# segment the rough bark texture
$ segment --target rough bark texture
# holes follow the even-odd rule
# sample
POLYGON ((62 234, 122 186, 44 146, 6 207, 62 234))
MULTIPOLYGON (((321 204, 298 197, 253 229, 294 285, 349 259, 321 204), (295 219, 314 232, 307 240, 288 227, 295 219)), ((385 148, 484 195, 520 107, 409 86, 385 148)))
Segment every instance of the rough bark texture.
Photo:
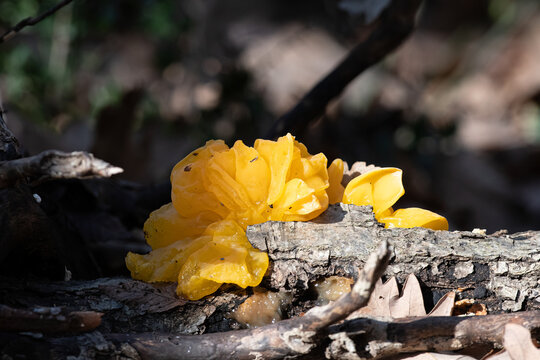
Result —
MULTIPOLYGON (((508 235, 501 233, 489 236, 470 232, 450 232, 421 229, 385 229, 375 221, 370 208, 341 204, 332 206, 313 222, 272 222, 248 227, 248 236, 254 246, 269 252, 273 265, 263 284, 275 290, 286 290, 295 293, 296 302, 286 313, 289 317, 312 306, 306 298, 311 282, 321 277, 338 274, 358 277, 358 268, 363 266, 369 253, 382 241, 389 240, 395 249, 385 276, 396 276, 402 280, 410 273, 415 273, 425 286, 425 299, 427 303, 449 290, 464 289, 460 296, 473 298, 487 305, 489 313, 540 309, 539 285, 540 233, 534 232, 508 235)), ((82 335, 66 334, 60 338, 42 334, 49 333, 50 322, 34 323, 23 333, 1 333, 9 330, 9 326, 0 329, 0 348, 2 352, 38 358, 63 358, 68 355, 79 355, 83 358, 119 356, 130 358, 154 358, 158 353, 169 354, 163 358, 173 358, 178 348, 188 348, 207 358, 223 355, 234 341, 248 341, 262 352, 265 348, 273 357, 283 355, 263 330, 243 330, 233 333, 221 332, 241 328, 230 316, 238 305, 246 299, 250 291, 225 286, 218 295, 195 302, 185 302, 174 295, 175 284, 152 285, 128 279, 100 279, 92 281, 36 282, 2 279, 0 283, 0 303, 16 308, 35 311, 36 306, 49 307, 49 313, 83 311, 102 312, 101 324, 96 331, 82 335), (182 334, 198 334, 215 333, 205 338, 186 337, 182 334)), ((483 320, 479 323, 465 322, 463 318, 437 318, 396 323, 378 319, 354 319, 328 328, 329 336, 319 343, 322 348, 310 348, 308 354, 321 356, 325 351, 330 358, 361 356, 367 358, 409 351, 438 350, 453 350, 469 346, 470 333, 478 334, 476 344, 500 344, 500 330, 507 321, 518 321, 530 329, 538 329, 540 313, 536 311, 483 320)), ((267 331, 277 333, 288 328, 287 322, 280 322, 267 331)), ((23 311, 17 314, 26 318, 28 313, 23 311)))
MULTIPOLYGON (((58 308, 38 308, 28 311, 4 307, 0 308, 0 314, 6 321, 0 321, 0 331, 19 331, 18 334, 0 332, 0 349, 4 355, 37 359, 76 357, 80 359, 113 358, 142 359, 277 359, 285 358, 320 359, 365 359, 378 358, 419 351, 443 351, 464 349, 472 345, 485 345, 498 347, 502 346, 505 323, 519 323, 538 337, 540 325, 540 311, 475 317, 422 317, 397 320, 361 318, 350 319, 337 325, 333 325, 366 304, 377 280, 385 270, 394 250, 383 240, 379 247, 366 261, 351 292, 344 295, 333 303, 311 309, 303 317, 296 317, 258 328, 189 336, 154 328, 150 331, 135 332, 132 326, 124 331, 108 329, 105 323, 96 331, 82 335, 75 335, 81 328, 69 326, 61 330, 68 334, 55 337, 49 334, 59 332, 58 325, 66 326, 66 319, 60 316, 65 309, 58 308), (22 332, 21 327, 8 322, 26 321, 29 331, 22 332), (44 316, 41 323, 37 321, 40 313, 44 316)), ((84 283, 50 284, 41 288, 37 284, 19 287, 27 291, 26 296, 13 296, 13 291, 3 293, 2 299, 21 304, 25 301, 35 304, 38 299, 29 299, 28 292, 39 292, 43 295, 49 292, 49 296, 38 297, 52 302, 61 301, 70 287, 71 298, 81 303, 71 305, 98 308, 116 314, 112 326, 126 316, 128 323, 137 322, 138 311, 148 317, 153 313, 167 313, 178 307, 186 322, 195 314, 187 314, 183 311, 193 305, 208 309, 216 299, 227 300, 225 295, 209 297, 207 301, 187 303, 171 295, 171 285, 155 286, 133 281, 109 280, 92 284, 84 283), (95 303, 98 298, 103 303, 95 303)), ((89 320, 81 320, 80 313, 64 312, 78 315, 74 324, 86 323, 90 331, 97 325, 95 313, 83 313, 89 320)), ((165 323, 167 318, 154 319, 148 325, 165 323)), ((12 290, 17 290, 16 284, 11 283, 12 290)))
POLYGON ((103 160, 95 158, 92 154, 85 152, 75 152, 67 153, 53 150, 49 150, 34 156, 8 161, 4 161, 0 162, 0 188, 5 188, 11 186, 28 178, 37 179, 38 182, 54 179, 85 178, 92 177, 108 177, 122 172, 122 169, 111 165, 103 160))
POLYGON ((434 301, 448 290, 462 289, 462 298, 474 298, 486 304, 489 312, 512 311, 540 309, 540 233, 533 231, 507 235, 504 231, 491 235, 462 231, 434 231, 427 229, 385 229, 374 219, 371 208, 344 204, 330 205, 328 210, 312 222, 269 222, 249 227, 247 233, 251 242, 255 247, 268 252, 273 264, 272 274, 267 284, 274 289, 302 289, 318 277, 336 274, 353 276, 380 241, 389 240, 396 252, 385 275, 394 276, 403 281, 408 274, 414 273, 424 285, 434 291, 434 301))
MULTIPOLYGON (((219 295, 196 301, 187 302, 175 295, 176 284, 149 284, 136 280, 112 278, 103 278, 91 281, 64 281, 60 282, 40 281, 30 282, 18 280, 0 279, 0 303, 16 308, 32 309, 38 307, 48 308, 52 307, 72 311, 92 311, 104 313, 99 330, 104 333, 148 332, 152 331, 177 334, 198 334, 206 332, 215 332, 238 329, 239 325, 230 318, 231 311, 247 298, 246 291, 235 289, 231 291, 224 291, 219 295)), ((48 331, 33 328, 26 331, 42 333, 48 331)), ((0 321, 0 333, 7 330, 0 321)))
POLYGON ((379 319, 361 318, 333 327, 330 331, 329 337, 332 341, 326 349, 326 355, 328 359, 365 359, 390 357, 405 353, 422 352, 442 352, 462 350, 473 345, 489 345, 500 349, 503 344, 504 328, 507 323, 514 323, 522 325, 530 330, 538 329, 540 325, 540 311, 472 317, 466 318, 457 316, 410 318, 400 319, 390 322, 379 319))

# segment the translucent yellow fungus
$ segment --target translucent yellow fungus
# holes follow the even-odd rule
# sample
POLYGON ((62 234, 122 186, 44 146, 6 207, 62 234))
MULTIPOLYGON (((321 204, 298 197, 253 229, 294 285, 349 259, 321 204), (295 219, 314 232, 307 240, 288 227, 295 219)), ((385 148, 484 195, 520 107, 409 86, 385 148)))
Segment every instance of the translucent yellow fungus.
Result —
POLYGON ((329 203, 332 204, 338 203, 342 201, 344 192, 345 189, 341 183, 343 178, 344 164, 343 160, 338 158, 333 161, 328 168, 329 184, 327 191, 329 199, 329 203))
POLYGON ((146 240, 153 250, 147 255, 128 253, 126 263, 134 278, 150 282, 163 281, 178 281, 177 294, 193 300, 198 299, 214 292, 223 283, 233 283, 242 287, 259 285, 268 266, 268 255, 253 248, 247 240, 245 230, 248 225, 272 220, 287 221, 304 221, 314 219, 328 207, 328 195, 326 191, 329 185, 326 157, 322 154, 310 155, 304 145, 294 140, 293 135, 287 134, 276 141, 256 140, 254 147, 249 147, 238 140, 231 149, 220 140, 214 140, 189 154, 174 167, 171 174, 172 202, 153 212, 144 225, 146 240))
POLYGON ((242 141, 237 141, 231 149, 222 140, 213 140, 188 155, 174 167, 171 174, 172 202, 151 213, 144 226, 145 238, 153 250, 145 255, 127 253, 126 264, 134 278, 150 282, 178 281, 177 293, 193 301, 215 292, 223 283, 232 283, 242 287, 258 286, 268 267, 268 255, 250 246, 245 234, 246 226, 271 220, 282 221, 308 221, 318 216, 332 203, 342 202, 359 205, 372 205, 377 219, 389 227, 408 227, 421 226, 436 229, 448 229, 447 219, 426 210, 414 208, 393 211, 392 205, 405 193, 401 182, 402 171, 396 168, 377 169, 355 178, 344 188, 342 184, 344 165, 342 159, 335 159, 327 169, 327 159, 323 153, 311 155, 303 144, 296 141, 292 135, 288 134, 275 141, 257 139, 253 147, 246 146, 242 141))
POLYGON ((234 283, 242 287, 257 286, 261 281, 268 266, 268 258, 267 254, 254 249, 248 241, 244 231, 235 221, 225 220, 212 224, 206 232, 212 235, 212 239, 192 254, 185 262, 178 276, 179 287, 186 298, 191 299, 198 299, 216 291, 222 283, 234 283))
POLYGON ((152 212, 145 223, 143 228, 146 240, 152 249, 161 248, 172 244, 180 239, 188 238, 202 234, 210 224, 221 219, 215 213, 207 211, 203 211, 196 216, 188 218, 181 217, 171 202, 152 212))
POLYGON ((402 183, 402 170, 395 168, 380 168, 366 173, 351 180, 345 189, 342 201, 343 203, 359 205, 372 205, 377 220, 381 215, 386 214, 391 207, 405 192, 402 183))
POLYGON ((393 227, 404 228, 420 227, 429 228, 435 230, 448 230, 448 223, 446 219, 440 215, 425 209, 417 208, 407 208, 403 209, 399 209, 389 215, 378 220, 384 223, 386 228, 395 228, 393 227))
POLYGON ((375 214, 376 219, 385 224, 386 228, 398 227, 403 228, 421 227, 428 228, 435 230, 448 230, 448 223, 445 218, 437 214, 427 210, 418 208, 410 208, 393 210, 392 206, 404 193, 404 189, 402 183, 402 170, 395 168, 378 168, 361 175, 351 180, 345 189, 342 201, 344 203, 359 205, 371 205, 375 214))

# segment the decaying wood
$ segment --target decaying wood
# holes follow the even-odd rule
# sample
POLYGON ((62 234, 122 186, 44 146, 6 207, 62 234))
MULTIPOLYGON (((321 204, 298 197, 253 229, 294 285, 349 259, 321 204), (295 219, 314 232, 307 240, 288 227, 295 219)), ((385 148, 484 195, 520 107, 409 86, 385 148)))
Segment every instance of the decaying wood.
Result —
POLYGON ((356 358, 368 359, 386 357, 399 354, 425 351, 442 352, 462 350, 472 345, 488 344, 497 348, 502 348, 505 325, 509 323, 521 324, 530 331, 540 329, 540 311, 535 311, 510 314, 504 314, 469 317, 446 316, 442 317, 427 317, 400 319, 392 321, 385 321, 381 319, 359 318, 332 328, 329 336, 332 341, 326 350, 327 358, 333 359, 356 358))
POLYGON ((183 299, 177 297, 175 292, 176 284, 150 284, 131 279, 109 278, 102 278, 97 280, 85 281, 28 281, 0 279, 0 303, 16 308, 32 309, 38 307, 57 307, 67 311, 91 311, 104 313, 99 330, 105 333, 123 333, 130 332, 141 333, 154 331, 158 332, 180 334, 200 334, 206 332, 217 332, 241 328, 229 315, 248 297, 245 290, 224 291, 219 294, 196 301, 187 302, 183 299))
POLYGON ((132 336, 110 335, 108 339, 127 341, 144 359, 199 359, 203 356, 216 359, 227 358, 250 359, 254 358, 279 359, 285 357, 305 355, 310 353, 320 345, 320 341, 326 337, 327 327, 332 324, 345 318, 354 311, 367 304, 377 281, 384 272, 391 255, 391 249, 387 242, 383 242, 378 249, 369 257, 352 290, 333 303, 320 307, 313 308, 302 317, 297 317, 256 329, 216 333, 197 336, 171 336, 155 340, 156 336, 145 334, 132 336))
MULTIPOLYGON (((20 284, 16 282, 0 287, 0 302, 26 307, 58 305, 71 308, 104 312, 103 323, 96 331, 83 335, 37 340, 28 335, 9 334, 0 336, 1 348, 8 353, 16 354, 24 349, 35 351, 38 342, 42 353, 38 358, 62 357, 84 353, 87 358, 118 356, 130 358, 183 358, 187 351, 196 358, 207 357, 255 358, 255 353, 277 357, 291 355, 313 358, 326 353, 329 358, 355 357, 355 353, 366 358, 387 354, 429 350, 439 351, 460 349, 474 343, 500 344, 500 330, 505 322, 518 322, 530 329, 539 329, 540 312, 493 315, 471 319, 459 317, 418 318, 393 322, 383 319, 352 319, 338 325, 327 325, 342 318, 349 310, 324 317, 324 308, 314 308, 305 315, 257 329, 222 332, 235 328, 229 314, 248 296, 245 291, 225 291, 197 302, 184 302, 174 296, 174 284, 152 285, 128 279, 101 279, 91 282, 76 282, 20 284), (300 333, 292 330, 289 323, 294 320, 302 324, 300 333), (326 330, 317 337, 313 335, 326 326, 326 330), (181 335, 205 333, 201 337, 181 335)), ((249 227, 248 234, 254 245, 267 249, 275 265, 266 283, 277 287, 301 290, 308 282, 320 276, 349 272, 353 264, 363 264, 369 250, 390 239, 396 245, 387 275, 399 275, 403 272, 415 272, 428 285, 436 289, 438 282, 453 289, 476 282, 490 286, 481 276, 491 276, 495 284, 505 278, 525 293, 521 306, 530 309, 535 308, 537 286, 538 233, 486 236, 469 232, 437 232, 421 229, 385 230, 375 221, 370 208, 347 205, 335 205, 313 223, 270 223, 249 227), (505 271, 498 270, 472 278, 478 265, 481 269, 483 262, 507 263, 505 271), (438 264, 441 279, 426 265, 438 264), (472 273, 467 273, 471 266, 458 266, 461 261, 473 263, 472 273)), ((519 296, 511 301, 495 291, 486 287, 486 296, 478 300, 491 304, 490 311, 501 310, 506 302, 513 310, 520 300, 519 296)))
MULTIPOLYGON (((540 329, 540 311, 505 314, 472 317, 426 317, 402 319, 395 321, 384 319, 361 318, 328 328, 328 339, 320 339, 317 354, 313 353, 314 346, 305 358, 314 359, 322 358, 333 359, 369 359, 382 358, 394 355, 424 351, 443 352, 462 350, 472 345, 486 344, 498 348, 502 348, 505 325, 509 323, 519 324, 530 330, 540 329)), ((281 328, 279 334, 269 331, 280 324, 263 327, 252 331, 244 331, 196 336, 169 336, 144 334, 135 338, 115 335, 109 338, 114 341, 127 342, 138 350, 143 359, 191 359, 189 350, 193 353, 203 354, 209 358, 262 359, 276 358, 271 352, 262 351, 274 346, 288 335, 286 326, 281 328), (252 346, 252 351, 245 354, 238 348, 240 343, 252 346), (228 346, 222 346, 224 339, 228 346), (245 333, 250 334, 244 339, 245 333)), ((277 358, 295 358, 301 356, 285 350, 277 358)), ((297 341, 301 339, 299 332, 294 334, 297 341)), ((315 308, 311 311, 318 311, 322 308, 315 308)))
MULTIPOLYGON (((328 210, 312 222, 269 222, 248 227, 247 234, 253 246, 269 253, 273 266, 270 277, 265 280, 268 287, 275 289, 290 289, 296 292, 307 288, 311 282, 321 276, 338 275, 355 276, 357 266, 361 267, 368 255, 382 241, 388 240, 394 247, 394 255, 386 274, 395 277, 403 281, 408 274, 414 273, 423 284, 440 296, 448 291, 461 289, 461 297, 476 299, 486 304, 489 312, 528 310, 540 310, 540 232, 532 231, 514 234, 500 232, 490 235, 466 231, 435 231, 421 228, 407 229, 385 229, 376 221, 370 208, 344 204, 330 205, 328 210)), ((429 305, 430 299, 425 299, 429 305)))
MULTIPOLYGON (((24 344, 31 345, 24 354, 36 354, 35 359, 61 358, 78 355, 84 359, 121 357, 127 359, 268 359, 276 358, 331 359, 379 359, 400 354, 429 351, 444 352, 461 350, 473 345, 487 345, 502 348, 505 324, 519 324, 538 335, 540 327, 540 311, 470 317, 421 317, 395 320, 371 318, 357 318, 328 328, 318 339, 313 332, 302 326, 295 328, 290 326, 306 323, 301 317, 254 329, 190 336, 159 332, 132 334, 104 333, 97 331, 84 335, 53 338, 37 341, 33 338, 38 334, 6 334, 0 337, 0 346, 7 355, 11 349, 20 349, 24 344), (315 339, 319 341, 315 344, 311 343, 315 339)), ((311 312, 321 312, 320 308, 314 308, 311 312)))
POLYGON ((66 332, 84 332, 91 331, 98 327, 101 323, 102 313, 91 311, 78 311, 68 312, 61 308, 57 307, 35 307, 31 310, 17 309, 4 305, 0 305, 0 331, 19 332, 59 333, 66 332))
POLYGON ((7 126, 4 116, 4 110, 0 102, 0 161, 11 160, 20 157, 21 153, 20 146, 18 141, 11 131, 7 126))
POLYGON ((347 317, 352 312, 367 304, 376 282, 385 270, 391 253, 388 243, 383 242, 367 261, 358 279, 351 292, 346 294, 335 302, 322 307, 316 307, 309 311, 302 317, 297 317, 255 329, 226 332, 195 336, 181 336, 169 338, 166 342, 163 338, 156 341, 144 336, 135 341, 129 343, 146 359, 200 359, 202 353, 209 358, 221 359, 225 358, 248 359, 278 359, 309 354, 320 345, 320 341, 325 338, 327 327, 332 324, 347 317))
POLYGON ((27 178, 31 178, 40 182, 53 179, 82 178, 97 177, 108 177, 122 172, 123 170, 95 157, 91 154, 86 152, 75 152, 67 153, 53 150, 49 150, 34 156, 22 158, 14 160, 0 162, 0 188, 9 187, 22 180, 27 178))

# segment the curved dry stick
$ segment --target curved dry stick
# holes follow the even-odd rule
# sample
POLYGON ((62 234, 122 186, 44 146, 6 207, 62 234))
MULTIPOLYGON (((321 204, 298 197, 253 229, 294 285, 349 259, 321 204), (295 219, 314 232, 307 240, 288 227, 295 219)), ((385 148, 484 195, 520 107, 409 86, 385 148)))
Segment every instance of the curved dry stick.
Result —
POLYGON ((540 327, 540 311, 526 312, 469 317, 423 317, 393 320, 362 318, 347 321, 339 325, 330 326, 321 336, 317 347, 309 347, 308 353, 296 351, 288 346, 294 342, 297 346, 301 341, 300 332, 292 333, 288 325, 281 326, 283 322, 257 329, 188 336, 184 335, 176 336, 166 333, 124 334, 101 334, 98 330, 85 335, 29 340, 28 336, 4 333, 0 340, 0 347, 8 342, 14 344, 16 349, 23 343, 29 351, 28 354, 35 354, 28 345, 40 346, 62 358, 83 353, 99 353, 101 358, 117 357, 121 353, 125 358, 134 359, 260 359, 294 358, 313 359, 325 358, 332 359, 357 358, 370 359, 394 357, 399 354, 430 351, 435 352, 444 352, 461 350, 473 345, 488 345, 498 348, 502 347, 504 340, 504 332, 506 324, 519 324, 535 334, 537 341, 540 327))
POLYGON ((366 69, 382 60, 385 56, 394 50, 407 38, 414 28, 416 12, 422 0, 394 0, 390 6, 386 9, 376 27, 366 40, 357 45, 340 64, 310 90, 300 101, 296 106, 277 120, 267 134, 267 138, 276 138, 289 132, 295 135, 300 135, 312 121, 323 115, 328 103, 339 95, 348 84, 366 69))
POLYGON ((24 28, 28 26, 32 26, 38 23, 47 17, 53 14, 60 9, 65 6, 72 2, 74 0, 64 0, 35 18, 33 17, 26 18, 22 20, 14 26, 6 31, 0 38, 0 44, 8 40, 14 36, 20 31, 24 28))
POLYGON ((92 311, 71 311, 58 307, 36 307, 30 310, 12 308, 8 306, 0 304, 0 332, 22 332, 51 333, 74 332, 76 333, 92 331, 100 325, 103 313, 92 311))
MULTIPOLYGON (((186 335, 174 336, 159 334, 129 335, 109 334, 106 338, 118 343, 128 343, 135 348, 143 359, 280 359, 284 357, 295 358, 324 352, 327 358, 333 359, 354 358, 373 359, 409 353, 430 351, 439 352, 458 351, 474 345, 488 345, 502 348, 503 344, 505 324, 518 323, 530 331, 540 329, 540 310, 527 312, 469 317, 448 316, 395 319, 358 318, 325 329, 323 322, 316 323, 303 317, 282 321, 276 324, 255 329, 198 335, 186 335), (328 335, 328 339, 324 339, 322 335, 328 335)), ((324 316, 328 319, 333 316, 326 310, 324 316)))
POLYGON ((0 162, 0 189, 11 186, 16 183, 24 179, 29 178, 37 179, 38 182, 53 179, 81 178, 96 177, 108 177, 123 172, 123 169, 114 166, 100 159, 96 158, 91 154, 86 152, 73 152, 69 153, 53 150, 49 150, 34 156, 22 158, 14 160, 0 162))

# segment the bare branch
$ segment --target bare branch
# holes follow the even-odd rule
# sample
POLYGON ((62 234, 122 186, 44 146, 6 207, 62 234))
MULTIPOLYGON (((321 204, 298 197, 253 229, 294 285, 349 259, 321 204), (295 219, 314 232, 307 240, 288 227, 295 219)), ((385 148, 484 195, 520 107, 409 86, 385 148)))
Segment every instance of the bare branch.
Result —
POLYGON ((76 333, 91 331, 98 327, 101 323, 102 313, 91 311, 76 311, 70 312, 58 307, 36 307, 31 310, 27 310, 12 308, 8 306, 0 304, 0 332, 34 332, 47 333, 78 332, 76 333))
POLYGON ((8 187, 26 178, 37 179, 38 182, 53 179, 81 178, 96 177, 108 177, 123 172, 121 168, 113 166, 102 160, 95 158, 92 154, 85 152, 75 152, 67 153, 53 150, 49 150, 34 156, 8 161, 0 162, 0 188, 8 187))
POLYGON ((36 17, 29 17, 24 19, 11 28, 6 31, 0 38, 0 44, 8 40, 14 36, 20 31, 24 28, 28 26, 32 26, 38 23, 47 17, 53 14, 60 9, 72 2, 74 0, 64 0, 59 3, 53 7, 49 9, 40 15, 36 17))
POLYGON ((326 350, 327 358, 334 359, 347 358, 353 354, 362 358, 381 358, 406 353, 432 351, 437 352, 458 351, 474 345, 490 345, 502 349, 504 337, 505 324, 512 323, 520 324, 530 331, 540 329, 540 311, 530 311, 517 313, 467 317, 450 316, 409 318, 390 321, 366 318, 355 319, 334 327, 329 337, 333 340, 326 350), (351 347, 342 346, 346 343, 355 344, 351 347))
POLYGON ((267 134, 267 138, 276 138, 289 132, 295 135, 300 135, 310 123, 323 114, 328 103, 339 95, 350 82, 366 69, 382 60, 388 54, 394 50, 407 38, 414 28, 416 12, 422 0, 394 0, 390 6, 384 11, 376 27, 366 40, 357 45, 342 62, 305 95, 294 108, 279 118, 267 134))
MULTIPOLYGON (((420 317, 395 320, 389 319, 361 318, 348 321, 342 324, 330 327, 327 339, 320 337, 317 350, 325 352, 326 358, 333 359, 355 358, 372 359, 407 353, 430 351, 440 352, 457 351, 473 345, 489 345, 501 348, 503 344, 504 329, 506 324, 511 323, 521 324, 530 331, 540 329, 540 311, 469 317, 448 316, 444 317, 420 317)), ((203 357, 221 359, 269 359, 302 357, 309 354, 314 356, 316 345, 304 341, 308 339, 313 340, 313 334, 305 327, 298 325, 306 323, 302 317, 283 321, 276 324, 256 329, 190 336, 186 335, 174 336, 167 334, 111 334, 106 337, 115 342, 128 343, 136 349, 143 359, 199 359, 203 357)))
POLYGON ((392 252, 387 242, 383 241, 381 245, 368 259, 351 293, 346 294, 332 304, 312 309, 304 316, 290 319, 256 329, 207 334, 196 336, 169 336, 165 338, 152 335, 135 336, 135 341, 129 343, 137 349, 143 358, 178 359, 200 359, 202 354, 207 354, 210 358, 263 359, 278 359, 308 354, 320 345, 320 340, 325 337, 329 325, 347 317, 350 313, 367 304, 376 282, 385 270, 392 252))

